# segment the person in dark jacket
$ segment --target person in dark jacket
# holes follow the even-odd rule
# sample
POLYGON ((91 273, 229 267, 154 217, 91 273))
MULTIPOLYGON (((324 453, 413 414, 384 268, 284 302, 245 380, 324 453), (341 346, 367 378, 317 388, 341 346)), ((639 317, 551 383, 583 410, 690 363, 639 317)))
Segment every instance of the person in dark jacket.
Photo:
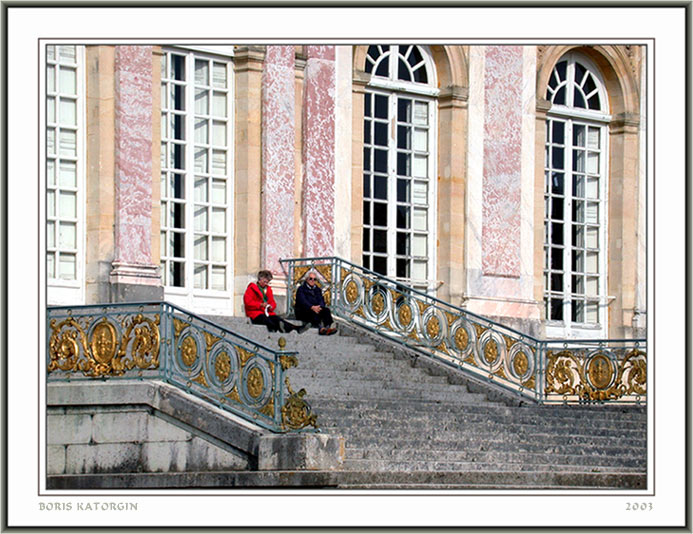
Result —
POLYGON ((252 323, 266 325, 270 332, 289 332, 294 330, 302 333, 304 329, 285 320, 277 315, 274 310, 277 306, 273 294, 272 289, 269 284, 273 276, 271 271, 263 270, 258 273, 258 279, 257 283, 250 283, 248 286, 244 295, 244 305, 246 316, 250 318, 252 323))
POLYGON ((311 271, 304 282, 298 289, 296 293, 295 314, 297 319, 311 324, 319 330, 319 335, 331 335, 336 333, 336 329, 331 327, 333 321, 330 310, 325 303, 321 288, 317 284, 317 276, 315 272, 311 271))

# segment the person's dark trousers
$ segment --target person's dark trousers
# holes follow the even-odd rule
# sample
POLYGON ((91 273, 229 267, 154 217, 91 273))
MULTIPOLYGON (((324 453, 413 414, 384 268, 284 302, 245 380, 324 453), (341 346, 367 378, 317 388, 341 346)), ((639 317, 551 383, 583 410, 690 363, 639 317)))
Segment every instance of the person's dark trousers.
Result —
POLYGON ((318 315, 311 310, 296 309, 296 318, 302 321, 311 323, 314 327, 319 328, 323 326, 328 329, 333 322, 330 309, 324 306, 318 315))
POLYGON ((274 315, 267 316, 262 314, 250 320, 252 323, 258 325, 265 325, 270 332, 275 332, 280 330, 280 322, 281 320, 278 316, 274 315))

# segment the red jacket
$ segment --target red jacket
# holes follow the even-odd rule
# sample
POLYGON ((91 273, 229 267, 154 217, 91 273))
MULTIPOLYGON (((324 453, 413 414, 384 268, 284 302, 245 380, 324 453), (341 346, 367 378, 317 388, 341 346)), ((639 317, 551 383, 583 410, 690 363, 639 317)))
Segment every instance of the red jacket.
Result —
POLYGON ((252 319, 264 313, 266 303, 270 306, 268 311, 269 315, 275 315, 276 303, 274 299, 272 290, 270 286, 265 287, 266 302, 263 296, 261 290, 256 283, 250 283, 247 288, 244 295, 244 305, 246 316, 252 319))

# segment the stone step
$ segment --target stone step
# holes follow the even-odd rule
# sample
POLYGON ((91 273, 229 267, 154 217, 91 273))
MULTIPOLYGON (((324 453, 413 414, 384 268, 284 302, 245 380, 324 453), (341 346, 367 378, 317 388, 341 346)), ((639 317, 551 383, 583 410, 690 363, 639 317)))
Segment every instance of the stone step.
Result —
POLYGON ((447 378, 440 376, 436 376, 418 373, 413 369, 400 369, 395 377, 390 369, 386 369, 382 367, 374 367, 365 373, 359 365, 347 365, 340 369, 336 369, 335 365, 319 367, 315 366, 303 367, 299 366, 291 368, 286 374, 292 379, 311 380, 325 382, 361 381, 370 382, 377 380, 395 381, 401 384, 405 383, 412 384, 448 384, 447 378))
MULTIPOLYGON (((466 405, 443 405, 436 407, 435 417, 443 417, 470 414, 484 417, 493 414, 501 414, 514 419, 525 415, 538 416, 545 420, 553 421, 557 420, 580 421, 584 419, 598 421, 614 421, 620 424, 643 425, 647 420, 646 413, 636 412, 629 412, 623 413, 611 411, 602 411, 598 408, 582 409, 578 407, 545 407, 533 405, 515 406, 510 406, 494 403, 492 406, 488 405, 477 407, 466 405)), ((376 404, 357 400, 341 401, 335 401, 325 405, 325 409, 333 411, 342 417, 357 413, 361 416, 389 411, 399 413, 403 411, 400 403, 389 401, 380 401, 376 404)), ((431 407, 427 405, 408 405, 406 412, 412 416, 431 413, 431 407)))
POLYGON ((591 465, 585 466, 554 463, 534 464, 523 462, 497 463, 469 462, 462 461, 458 462, 452 461, 448 462, 442 461, 399 461, 391 462, 379 460, 345 459, 344 466, 346 470, 387 472, 398 471, 421 471, 425 472, 448 471, 499 471, 509 473, 535 471, 562 472, 584 472, 605 473, 609 472, 616 473, 645 473, 645 467, 628 467, 605 465, 591 465))
MULTIPOLYGON (((426 445, 425 452, 429 456, 438 452, 455 452, 464 451, 476 453, 494 452, 499 453, 517 453, 583 455, 589 454, 623 456, 646 453, 646 442, 639 445, 628 443, 614 446, 612 440, 603 439, 600 443, 588 443, 582 444, 569 441, 562 443, 553 442, 549 443, 529 442, 515 443, 507 440, 467 439, 445 441, 433 440, 426 445)), ((396 443, 390 448, 366 448, 357 446, 353 441, 347 440, 345 448, 346 453, 352 457, 389 459, 398 454, 412 455, 421 454, 423 444, 413 448, 407 444, 396 443)))
POLYGON ((493 450, 483 451, 437 449, 430 449, 423 451, 416 449, 393 449, 386 451, 375 449, 357 449, 346 447, 346 460, 371 460, 391 463, 408 462, 426 462, 430 463, 453 462, 468 462, 492 464, 508 464, 513 463, 535 465, 554 464, 577 466, 616 466, 645 469, 647 460, 640 458, 634 458, 622 450, 615 454, 600 454, 593 450, 581 454, 559 453, 546 453, 523 451, 499 451, 493 450))
POLYGON ((327 409, 321 405, 321 416, 326 420, 336 421, 342 426, 348 428, 357 428, 366 427, 381 428, 384 424, 393 429, 418 429, 422 427, 437 430, 452 430, 491 425, 506 428, 526 429, 533 428, 537 432, 544 430, 565 430, 597 432, 615 432, 625 435, 639 435, 646 436, 646 430, 636 425, 632 427, 621 424, 617 421, 592 421, 586 420, 578 423, 564 420, 545 420, 540 417, 529 414, 516 418, 491 413, 482 415, 474 414, 459 414, 453 417, 438 416, 435 412, 428 415, 410 415, 406 413, 398 412, 391 413, 385 412, 366 414, 358 414, 343 412, 336 413, 327 409))
MULTIPOLYGON (((372 386, 344 386, 340 385, 308 383, 300 386, 305 388, 307 392, 306 399, 309 403, 313 403, 318 399, 327 399, 331 400, 337 397, 348 399, 354 397, 362 400, 367 399, 379 400, 383 399, 409 401, 450 402, 468 402, 473 404, 486 402, 484 394, 470 393, 466 390, 453 391, 437 390, 427 390, 419 388, 395 387, 380 390, 372 386)), ((292 383, 293 390, 300 385, 292 383)))
POLYGON ((328 432, 340 433, 351 442, 388 444, 393 440, 402 441, 407 439, 426 440, 434 439, 439 440, 452 440, 464 438, 480 438, 485 436, 489 439, 509 439, 515 442, 535 442, 539 440, 551 442, 553 436, 572 436, 576 438, 608 437, 613 440, 628 441, 632 439, 644 440, 647 435, 634 432, 625 432, 618 429, 596 432, 590 429, 547 429, 539 430, 530 425, 517 425, 511 426, 496 424, 474 427, 463 427, 458 430, 439 430, 433 425, 429 428, 396 429, 380 426, 364 426, 360 428, 336 427, 330 426, 327 421, 323 421, 318 414, 318 423, 323 431, 328 432))

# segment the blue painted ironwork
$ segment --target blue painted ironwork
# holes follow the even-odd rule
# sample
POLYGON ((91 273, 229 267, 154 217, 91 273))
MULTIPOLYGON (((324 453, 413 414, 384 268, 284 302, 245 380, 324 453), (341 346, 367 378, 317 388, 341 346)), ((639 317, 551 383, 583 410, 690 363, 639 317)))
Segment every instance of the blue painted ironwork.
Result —
MULTIPOLYGON (((627 340, 541 340, 441 300, 435 297, 337 257, 281 259, 288 276, 289 294, 293 296, 310 271, 316 272, 327 303, 335 315, 390 340, 457 368, 478 378, 540 403, 628 403, 637 404, 646 402, 646 343, 645 339, 627 340)), ((288 312, 292 311, 294 299, 288 298, 288 312)))
POLYGON ((57 306, 47 308, 48 335, 46 368, 48 382, 93 379, 158 379, 163 380, 215 405, 275 432, 298 431, 317 429, 316 418, 304 398, 305 390, 294 393, 286 375, 287 370, 298 365, 297 353, 293 351, 274 350, 167 302, 148 302, 77 306, 57 306))

